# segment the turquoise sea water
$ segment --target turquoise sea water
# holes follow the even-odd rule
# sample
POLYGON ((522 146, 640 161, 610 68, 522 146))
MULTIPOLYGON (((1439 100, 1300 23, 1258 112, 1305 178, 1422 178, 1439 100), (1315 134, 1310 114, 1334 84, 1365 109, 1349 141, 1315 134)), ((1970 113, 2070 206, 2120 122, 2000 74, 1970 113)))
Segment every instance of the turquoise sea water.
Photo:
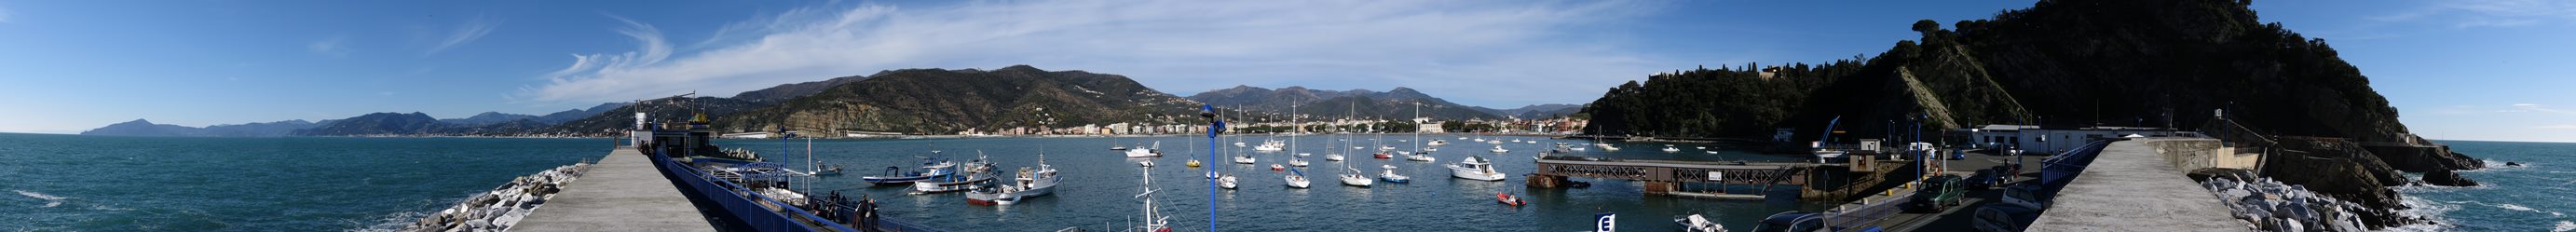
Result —
POLYGON ((513 178, 604 154, 610 145, 607 139, 391 138, 186 138, 0 134, 0 192, 0 230, 75 231, 299 231, 359 229, 393 220, 417 220, 415 216, 398 216, 443 207, 471 194, 492 188, 513 178))
MULTIPOLYGON (((1315 166, 1305 169, 1316 180, 1312 189, 1287 189, 1268 167, 1294 153, 1256 153, 1261 165, 1241 165, 1202 158, 1209 166, 1195 169, 1182 166, 1206 141, 1177 137, 1127 138, 1009 138, 900 140, 816 140, 814 160, 851 166, 851 174, 818 179, 810 184, 817 192, 836 190, 878 197, 891 217, 957 231, 1026 231, 1081 226, 1093 229, 1121 226, 1138 214, 1136 161, 1105 149, 1111 145, 1162 142, 1168 156, 1154 159, 1159 203, 1176 228, 1204 230, 1209 206, 1203 173, 1210 168, 1242 176, 1242 189, 1216 191, 1219 227, 1228 230, 1503 231, 1570 231, 1587 229, 1593 213, 1617 212, 1622 230, 1665 231, 1675 228, 1667 220, 1676 214, 1707 213, 1737 230, 1749 230, 1757 218, 1785 210, 1813 210, 1824 206, 1790 201, 1724 201, 1642 196, 1636 183, 1596 180, 1589 189, 1533 190, 1521 187, 1529 155, 1555 140, 1504 145, 1513 152, 1499 155, 1483 151, 1493 145, 1467 143, 1447 134, 1455 145, 1444 147, 1438 163, 1369 159, 1362 153, 1346 163, 1373 174, 1384 163, 1416 179, 1411 184, 1386 184, 1364 189, 1341 186, 1331 178, 1343 164, 1323 160, 1325 136, 1300 137, 1300 149, 1315 166), (934 146, 950 158, 964 160, 981 151, 1007 170, 1034 164, 1039 152, 1066 175, 1056 194, 1005 207, 965 205, 962 195, 905 195, 900 187, 869 187, 855 178, 890 165, 910 165, 934 146), (1513 177, 1501 183, 1451 179, 1440 166, 1466 155, 1489 157, 1513 177), (1490 200, 1496 191, 1525 195, 1533 205, 1518 208, 1498 206, 1490 200)), ((317 231, 382 229, 396 226, 522 175, 605 155, 611 139, 417 138, 181 138, 0 134, 0 192, 0 231, 317 231)), ((2576 229, 2564 212, 2575 212, 2576 168, 2576 144, 2447 141, 2462 152, 2493 160, 2493 168, 2464 174, 2490 184, 2482 187, 2403 187, 2418 214, 2437 216, 2445 225, 2406 228, 2418 230, 2561 231, 2576 229), (2503 160, 2527 163, 2526 167, 2500 167, 2503 160)), ((1705 160, 1784 160, 1796 157, 1751 154, 1716 144, 1685 144, 1682 154, 1656 152, 1661 144, 1634 143, 1615 153, 1591 151, 1592 156, 1705 160), (1693 146, 1721 146, 1722 155, 1694 154, 1693 146)), ((774 160, 801 163, 805 144, 765 140, 723 140, 718 143, 762 152, 774 160)), ((1368 146, 1373 136, 1360 136, 1360 146, 1368 146)), ((1387 142, 1411 137, 1393 134, 1387 142)))
POLYGON ((2444 224, 2406 227, 2400 230, 2438 231, 2576 231, 2576 219, 2567 214, 2576 212, 2576 143, 2491 142, 2485 141, 2442 141, 2461 153, 2487 160, 2488 169, 2465 171, 2461 175, 2482 182, 2483 186, 2467 187, 2441 187, 2419 186, 2400 187, 2399 191, 2408 196, 2407 203, 2417 207, 2406 213, 2436 216, 2444 224), (2505 162, 2522 163, 2522 167, 2506 167, 2505 162))

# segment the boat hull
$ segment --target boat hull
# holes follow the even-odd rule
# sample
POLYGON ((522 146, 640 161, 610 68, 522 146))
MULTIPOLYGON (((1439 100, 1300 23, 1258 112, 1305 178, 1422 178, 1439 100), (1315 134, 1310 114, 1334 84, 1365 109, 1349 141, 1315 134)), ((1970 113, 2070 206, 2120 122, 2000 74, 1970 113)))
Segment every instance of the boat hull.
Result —
POLYGON ((981 184, 990 182, 992 177, 978 176, 961 181, 940 182, 930 181, 919 181, 913 183, 913 193, 919 194, 948 193, 969 190, 973 189, 981 184))

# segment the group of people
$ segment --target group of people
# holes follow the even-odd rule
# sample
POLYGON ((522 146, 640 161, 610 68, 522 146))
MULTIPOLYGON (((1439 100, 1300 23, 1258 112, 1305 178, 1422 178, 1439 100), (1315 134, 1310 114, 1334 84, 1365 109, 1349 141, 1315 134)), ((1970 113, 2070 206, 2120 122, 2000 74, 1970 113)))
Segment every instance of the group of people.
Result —
POLYGON ((819 204, 833 207, 808 207, 824 209, 816 212, 820 216, 835 219, 841 223, 852 224, 859 229, 867 231, 876 231, 880 215, 876 213, 877 205, 873 198, 865 195, 859 200, 854 202, 848 200, 838 191, 833 191, 823 198, 812 200, 819 204))

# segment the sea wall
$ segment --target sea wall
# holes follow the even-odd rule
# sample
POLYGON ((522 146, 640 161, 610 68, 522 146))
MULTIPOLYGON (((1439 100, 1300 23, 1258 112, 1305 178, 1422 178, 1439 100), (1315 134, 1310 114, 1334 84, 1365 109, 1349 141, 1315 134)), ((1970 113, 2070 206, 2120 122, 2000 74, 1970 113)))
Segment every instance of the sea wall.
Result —
POLYGON ((2224 146, 2218 139, 2148 139, 2140 141, 2151 147, 2178 170, 2190 171, 2213 168, 2255 170, 2263 158, 2261 153, 2240 153, 2234 148, 2224 146))
POLYGON ((520 177, 486 192, 476 194, 465 199, 448 208, 429 215, 397 231, 504 231, 514 225, 561 190, 561 186, 576 178, 589 167, 586 163, 563 166, 520 177))

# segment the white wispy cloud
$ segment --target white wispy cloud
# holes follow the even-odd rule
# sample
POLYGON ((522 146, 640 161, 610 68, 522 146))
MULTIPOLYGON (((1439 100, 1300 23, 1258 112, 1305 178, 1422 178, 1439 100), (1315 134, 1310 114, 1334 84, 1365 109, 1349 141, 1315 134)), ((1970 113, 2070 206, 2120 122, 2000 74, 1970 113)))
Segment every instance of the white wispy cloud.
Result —
POLYGON ((486 16, 477 16, 460 25, 437 43, 433 45, 427 50, 426 54, 436 54, 456 46, 472 42, 488 34, 500 24, 499 20, 486 16))
POLYGON ((2377 21, 2390 22, 2406 22, 2424 20, 2436 20, 2456 28, 2499 27, 2515 27, 2539 24, 2545 22, 2576 23, 2576 2, 2548 0, 2456 0, 2452 1, 2430 1, 2426 7, 2416 10, 2366 18, 2377 21))
POLYGON ((568 67, 544 74, 549 83, 524 88, 521 99, 551 102, 578 101, 620 101, 669 95, 676 92, 729 93, 794 82, 904 68, 991 68, 1024 63, 1051 70, 1079 69, 1127 75, 1157 89, 1181 94, 1242 84, 1267 85, 1349 83, 1353 86, 1409 86, 1456 100, 1502 102, 1513 104, 1575 102, 1637 75, 1672 67, 1610 43, 1586 40, 1573 30, 1656 10, 1656 6, 1626 2, 1523 3, 1516 2, 1256 1, 1006 1, 961 3, 930 7, 875 5, 816 7, 791 11, 728 25, 684 54, 676 54, 659 30, 648 24, 612 16, 627 25, 618 32, 637 41, 637 50, 618 53, 574 54, 568 67), (1540 94, 1536 92, 1564 92, 1581 94, 1540 94))
POLYGON ((308 43, 307 46, 308 51, 319 54, 337 57, 346 56, 349 52, 347 47, 343 44, 348 37, 345 35, 336 35, 308 43))
POLYGON ((2501 110, 2499 112, 2519 113, 2522 112, 2535 112, 2550 113, 2566 115, 2576 115, 2576 111, 2564 110, 2552 108, 2542 105, 2525 103, 2523 104, 2513 104, 2511 109, 2501 110))

